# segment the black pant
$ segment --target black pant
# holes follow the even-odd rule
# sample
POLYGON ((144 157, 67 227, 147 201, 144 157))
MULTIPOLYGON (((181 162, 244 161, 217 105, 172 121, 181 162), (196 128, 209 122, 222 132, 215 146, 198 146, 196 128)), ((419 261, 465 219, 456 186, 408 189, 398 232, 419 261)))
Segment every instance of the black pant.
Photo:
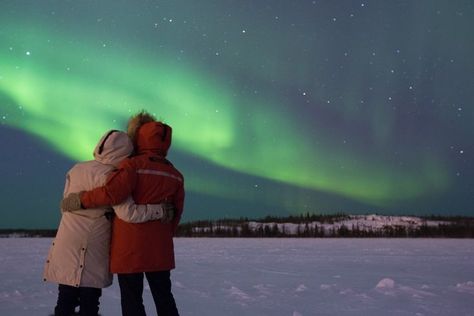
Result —
POLYGON ((174 298, 171 292, 171 288, 170 271, 160 271, 156 272, 135 273, 127 274, 118 274, 118 278, 121 294, 122 316, 146 316, 142 297, 143 291, 144 273, 148 281, 156 308, 157 314, 160 316, 179 316, 174 298))
POLYGON ((80 306, 80 311, 79 315, 84 316, 97 316, 99 309, 99 299, 102 293, 101 288, 81 287, 76 287, 60 284, 58 288, 59 293, 58 294, 57 306, 55 308, 55 316, 69 316, 73 314, 76 306, 80 306))

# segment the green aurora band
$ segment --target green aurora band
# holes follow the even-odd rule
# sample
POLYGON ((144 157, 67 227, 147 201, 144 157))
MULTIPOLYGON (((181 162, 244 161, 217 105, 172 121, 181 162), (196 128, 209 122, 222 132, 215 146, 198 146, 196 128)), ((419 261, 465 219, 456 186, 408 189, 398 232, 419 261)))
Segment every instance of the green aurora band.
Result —
MULTIPOLYGON (((409 167, 387 168, 384 162, 343 148, 335 148, 324 132, 312 135, 305 134, 294 120, 289 120, 285 114, 267 110, 276 102, 270 95, 244 99, 237 97, 233 88, 203 69, 190 63, 177 62, 173 56, 152 54, 130 47, 100 47, 91 39, 71 42, 66 35, 60 35, 44 28, 4 29, 0 36, 0 109, 4 116, 3 123, 25 131, 44 140, 57 151, 75 160, 91 160, 91 152, 98 138, 107 129, 122 128, 130 115, 145 108, 174 127, 173 149, 205 160, 218 166, 239 172, 317 191, 330 192, 378 206, 390 205, 393 201, 416 198, 426 194, 444 190, 449 182, 448 172, 437 158, 426 155, 409 167), (241 124, 245 119, 245 129, 241 124), (316 138, 318 146, 313 146, 316 138)), ((246 199, 222 185, 220 177, 200 177, 201 170, 194 174, 186 174, 188 190, 218 196, 246 199)), ((282 108, 292 104, 278 104, 282 108)), ((274 196, 267 199, 279 199, 274 196)))

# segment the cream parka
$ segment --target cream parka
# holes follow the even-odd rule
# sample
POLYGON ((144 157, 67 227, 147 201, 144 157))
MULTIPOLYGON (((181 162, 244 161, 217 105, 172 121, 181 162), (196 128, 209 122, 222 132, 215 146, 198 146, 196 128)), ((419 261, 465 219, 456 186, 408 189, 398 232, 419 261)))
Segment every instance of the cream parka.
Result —
MULTIPOLYGON (((113 210, 109 208, 97 208, 63 213, 56 237, 53 242, 48 255, 44 271, 44 281, 48 281, 78 287, 86 287, 103 288, 112 285, 112 276, 109 272, 109 254, 111 230, 111 221, 106 218, 105 214, 113 210)), ((108 175, 121 161, 132 153, 133 145, 126 133, 117 131, 110 131, 101 138, 94 151, 95 160, 78 163, 67 173, 64 196, 70 193, 90 190, 105 183, 108 175)))

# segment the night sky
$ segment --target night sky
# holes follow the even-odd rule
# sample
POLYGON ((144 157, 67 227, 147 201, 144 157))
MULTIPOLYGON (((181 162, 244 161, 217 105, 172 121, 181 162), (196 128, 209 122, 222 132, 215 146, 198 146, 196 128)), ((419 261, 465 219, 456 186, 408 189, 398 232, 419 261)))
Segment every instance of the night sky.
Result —
POLYGON ((60 218, 58 204, 62 195, 65 173, 77 161, 92 159, 92 152, 99 137, 109 129, 125 129, 128 117, 143 108, 174 127, 173 143, 169 158, 184 174, 187 195, 184 220, 230 217, 344 212, 349 213, 474 215, 474 34, 474 3, 470 1, 305 1, 262 0, 142 1, 14 1, 2 0, 0 4, 0 216, 0 227, 55 228, 60 218))

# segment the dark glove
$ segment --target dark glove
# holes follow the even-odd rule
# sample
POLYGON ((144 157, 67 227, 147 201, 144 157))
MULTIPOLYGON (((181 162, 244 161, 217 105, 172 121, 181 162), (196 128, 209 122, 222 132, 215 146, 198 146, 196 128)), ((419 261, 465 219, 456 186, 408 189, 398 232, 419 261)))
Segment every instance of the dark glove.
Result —
POLYGON ((66 197, 62 200, 60 205, 62 212, 69 212, 82 209, 81 200, 80 201, 80 196, 82 192, 77 192, 75 193, 71 193, 66 197))
POLYGON ((161 221, 164 223, 170 223, 174 218, 176 211, 176 210, 173 204, 171 203, 164 203, 162 204, 163 210, 163 215, 161 221))

